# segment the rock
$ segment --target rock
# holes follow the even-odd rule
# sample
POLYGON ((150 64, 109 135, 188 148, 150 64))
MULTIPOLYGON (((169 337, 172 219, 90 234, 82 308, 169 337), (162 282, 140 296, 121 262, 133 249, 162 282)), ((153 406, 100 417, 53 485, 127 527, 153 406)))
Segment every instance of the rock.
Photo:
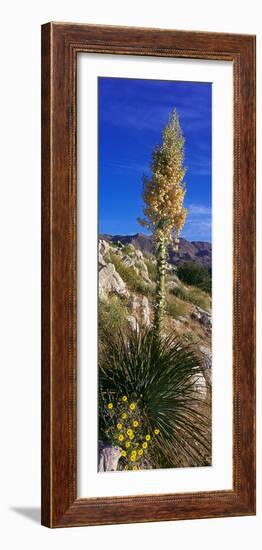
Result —
POLYGON ((119 448, 111 445, 103 445, 100 441, 99 450, 99 457, 98 472, 115 471, 117 470, 118 462, 121 456, 121 452, 119 448))
POLYGON ((128 321, 132 329, 136 330, 138 324, 142 325, 145 327, 150 327, 150 308, 148 300, 146 297, 141 298, 136 295, 132 295, 130 302, 131 316, 129 316, 128 321))
POLYGON ((212 384, 212 354, 210 349, 204 346, 200 345, 199 349, 202 355, 203 369, 203 373, 207 383, 210 385, 212 384))
POLYGON ((107 299, 108 295, 111 293, 115 293, 122 297, 129 297, 129 293, 124 282, 116 270, 114 264, 109 263, 99 269, 99 298, 103 299, 107 299))
POLYGON ((122 259, 122 263, 126 266, 124 267, 133 267, 134 269, 135 265, 135 261, 133 257, 132 259, 129 255, 124 255, 122 259))
POLYGON ((138 331, 139 333, 139 325, 137 320, 135 316, 131 315, 127 317, 127 322, 128 322, 130 327, 132 331, 138 331))
POLYGON ((142 298, 141 307, 141 316, 142 324, 144 324, 147 328, 150 324, 150 309, 148 299, 145 297, 142 298))
POLYGON ((185 324, 188 324, 188 320, 187 318, 183 316, 179 316, 178 319, 179 321, 185 324))
POLYGON ((137 264, 137 266, 139 274, 143 280, 147 283, 152 285, 152 282, 150 278, 148 273, 148 269, 146 264, 141 258, 137 264))
POLYGON ((211 386, 212 386, 212 370, 210 369, 204 369, 203 372, 203 374, 208 385, 211 386))
POLYGON ((211 313, 205 310, 204 310, 198 306, 195 306, 193 312, 192 310, 191 317, 198 322, 203 325, 207 328, 210 329, 212 328, 212 318, 211 313))
POLYGON ((204 373, 199 373, 199 374, 192 377, 192 383, 194 384, 194 388, 196 391, 198 398, 202 399, 200 400, 205 400, 207 397, 208 390, 206 378, 205 379, 204 373))
POLYGON ((140 275, 144 282, 145 281, 148 285, 149 283, 152 287, 152 282, 148 274, 147 267, 146 270, 142 270, 140 271, 140 275))
POLYGON ((138 249, 135 249, 135 254, 138 260, 143 260, 144 258, 142 251, 138 249))
POLYGON ((105 258, 108 254, 110 249, 110 247, 109 243, 103 240, 99 240, 98 247, 98 258, 99 266, 105 266, 107 262, 106 263, 105 258))
POLYGON ((202 345, 200 345, 199 348, 202 355, 205 368, 210 369, 212 368, 212 354, 210 349, 202 345))
POLYGON ((167 263, 167 272, 171 275, 177 277, 177 268, 176 266, 169 263, 167 263))
POLYGON ((176 319, 172 318, 172 323, 174 327, 174 329, 180 329, 181 327, 181 321, 176 319))
POLYGON ((143 255, 141 251, 137 250, 136 254, 130 253, 133 255, 124 255, 122 259, 122 263, 127 267, 129 268, 133 268, 136 273, 147 283, 152 284, 152 282, 150 278, 149 278, 147 266, 143 260, 143 255))
POLYGON ((111 248, 111 249, 115 255, 122 257, 123 256, 123 252, 121 248, 117 247, 115 247, 111 248))
POLYGON ((166 285, 167 288, 171 290, 173 289, 181 286, 181 282, 179 280, 177 276, 174 276, 172 280, 167 282, 166 285))

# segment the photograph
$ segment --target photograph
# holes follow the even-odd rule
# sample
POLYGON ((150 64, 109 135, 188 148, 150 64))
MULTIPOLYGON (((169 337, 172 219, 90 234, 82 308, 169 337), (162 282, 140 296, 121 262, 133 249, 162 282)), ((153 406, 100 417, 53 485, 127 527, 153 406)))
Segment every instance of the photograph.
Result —
POLYGON ((98 413, 98 472, 203 467, 212 467, 212 82, 206 82, 99 77, 98 82, 98 413))

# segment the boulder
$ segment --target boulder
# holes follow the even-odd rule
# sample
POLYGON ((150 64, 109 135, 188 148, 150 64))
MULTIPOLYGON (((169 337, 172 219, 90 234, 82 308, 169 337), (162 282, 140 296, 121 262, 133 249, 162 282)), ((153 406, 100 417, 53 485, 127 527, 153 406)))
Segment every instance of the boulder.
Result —
POLYGON ((137 324, 146 327, 150 327, 150 308, 148 300, 145 296, 143 297, 139 297, 133 294, 131 298, 130 303, 131 314, 128 319, 130 325, 133 330, 136 330, 137 324))
POLYGON ((212 384, 212 354, 210 349, 205 346, 201 345, 199 347, 202 357, 203 369, 203 373, 207 383, 210 385, 212 384))
POLYGON ((146 264, 141 258, 137 264, 138 272, 142 279, 147 283, 152 285, 152 282, 150 278, 148 273, 148 269, 146 264))
POLYGON ((102 265, 99 271, 99 298, 103 299, 107 299, 108 295, 112 293, 118 294, 121 297, 129 297, 129 293, 124 282, 121 277, 116 270, 114 264, 110 263, 102 265))
POLYGON ((143 260, 144 258, 142 251, 138 249, 135 249, 135 254, 138 260, 143 260))
POLYGON ((129 256, 130 255, 124 255, 122 258, 122 262, 125 266, 126 267, 133 267, 134 269, 135 265, 135 261, 134 258, 129 256))
POLYGON ((122 263, 126 266, 124 267, 133 268, 136 273, 147 283, 152 284, 152 282, 150 278, 149 278, 147 266, 143 260, 143 255, 141 251, 137 250, 136 253, 138 254, 132 254, 131 256, 127 254, 122 257, 122 263))
POLYGON ((139 325, 137 320, 135 316, 134 315, 130 315, 127 317, 127 321, 129 325, 131 330, 134 331, 138 331, 139 333, 139 325))
POLYGON ((204 310, 198 306, 195 306, 191 314, 191 317, 207 328, 210 329, 212 328, 212 317, 211 313, 205 310, 204 310))
POLYGON ((121 452, 119 448, 108 444, 109 445, 103 445, 100 441, 99 450, 99 457, 98 472, 115 471, 117 470, 118 462, 121 456, 121 452))
POLYGON ((202 355, 205 368, 210 369, 212 368, 212 354, 210 349, 205 346, 201 345, 200 344, 199 348, 202 355))
POLYGON ((171 281, 167 281, 166 286, 167 288, 171 290, 173 289, 181 286, 181 282, 179 280, 177 276, 173 276, 172 280, 171 281))
POLYGON ((103 240, 99 240, 98 247, 98 261, 100 266, 105 266, 107 262, 106 263, 105 258, 108 254, 110 249, 110 246, 108 242, 103 240))
POLYGON ((182 328, 181 327, 181 321, 177 319, 172 318, 172 324, 175 330, 178 329, 182 328))
POLYGON ((148 299, 145 297, 143 297, 141 303, 141 316, 142 324, 147 327, 150 325, 150 309, 148 299))
POLYGON ((203 372, 200 373, 192 377, 192 383, 194 384, 194 388, 196 392, 198 399, 200 398, 200 399, 204 401, 207 397, 208 389, 207 382, 203 372))
POLYGON ((184 316, 179 316, 178 319, 179 321, 185 324, 188 324, 188 318, 187 318, 184 316))

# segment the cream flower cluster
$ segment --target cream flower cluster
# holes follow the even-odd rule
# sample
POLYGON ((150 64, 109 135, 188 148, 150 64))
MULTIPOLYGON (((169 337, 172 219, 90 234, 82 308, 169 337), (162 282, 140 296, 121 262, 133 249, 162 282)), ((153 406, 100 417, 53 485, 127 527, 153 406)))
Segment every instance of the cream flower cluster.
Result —
POLYGON ((174 231, 177 240, 186 220, 187 210, 183 205, 186 190, 184 180, 186 170, 183 165, 184 161, 184 145, 185 141, 181 129, 178 116, 175 109, 171 115, 168 123, 163 132, 161 145, 154 149, 151 167, 152 175, 151 180, 144 176, 143 187, 143 198, 145 205, 144 211, 145 219, 138 219, 142 225, 152 230, 156 242, 161 237, 165 239, 166 243, 170 242, 174 231))

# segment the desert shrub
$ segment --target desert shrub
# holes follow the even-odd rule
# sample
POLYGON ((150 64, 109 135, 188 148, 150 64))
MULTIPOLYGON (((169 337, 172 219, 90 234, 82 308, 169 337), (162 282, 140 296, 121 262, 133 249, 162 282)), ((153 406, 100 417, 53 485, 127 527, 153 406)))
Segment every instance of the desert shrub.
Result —
POLYGON ((210 295, 205 292, 204 292, 197 288, 190 288, 188 292, 188 301, 197 306, 205 310, 209 310, 211 306, 211 302, 210 295))
POLYGON ((192 286, 197 287, 206 292, 211 294, 212 286, 212 281, 211 276, 208 270, 204 267, 196 263, 188 262, 181 265, 177 267, 177 274, 180 280, 185 283, 192 286))
POLYGON ((127 309, 124 303, 116 296, 113 296, 107 300, 99 300, 98 316, 99 330, 101 338, 102 334, 118 330, 124 327, 126 321, 127 313, 127 309))
POLYGON ((102 441, 119 447, 122 455, 118 469, 143 469, 148 466, 152 468, 206 465, 210 463, 211 446, 210 439, 210 406, 208 402, 204 403, 200 393, 202 381, 200 359, 195 348, 174 337, 160 337, 156 339, 154 331, 131 332, 127 339, 120 333, 114 336, 110 333, 107 338, 107 345, 99 360, 99 436, 102 441))
POLYGON ((211 303, 210 295, 196 287, 190 287, 186 289, 181 286, 171 288, 171 293, 178 298, 183 301, 191 303, 200 307, 206 310, 210 309, 211 303))
POLYGON ((121 248, 120 244, 121 243, 117 242, 110 241, 110 246, 113 248, 117 249, 121 248))
POLYGON ((175 286, 177 287, 173 287, 170 291, 172 294, 181 300, 186 301, 188 301, 188 291, 181 286, 175 286))
POLYGON ((133 267, 128 267, 124 265, 119 256, 111 252, 110 253, 110 259, 115 266, 117 271, 125 283, 126 283, 130 290, 144 295, 148 295, 152 294, 153 290, 149 285, 145 283, 141 277, 136 271, 133 267))
POLYGON ((172 294, 168 294, 166 297, 166 313, 170 315, 174 318, 177 319, 182 316, 186 315, 188 311, 188 307, 184 302, 179 300, 174 296, 172 294))
POLYGON ((134 249, 132 245, 128 244, 127 244, 123 246, 122 251, 125 254, 129 255, 133 255, 134 253, 134 249))

